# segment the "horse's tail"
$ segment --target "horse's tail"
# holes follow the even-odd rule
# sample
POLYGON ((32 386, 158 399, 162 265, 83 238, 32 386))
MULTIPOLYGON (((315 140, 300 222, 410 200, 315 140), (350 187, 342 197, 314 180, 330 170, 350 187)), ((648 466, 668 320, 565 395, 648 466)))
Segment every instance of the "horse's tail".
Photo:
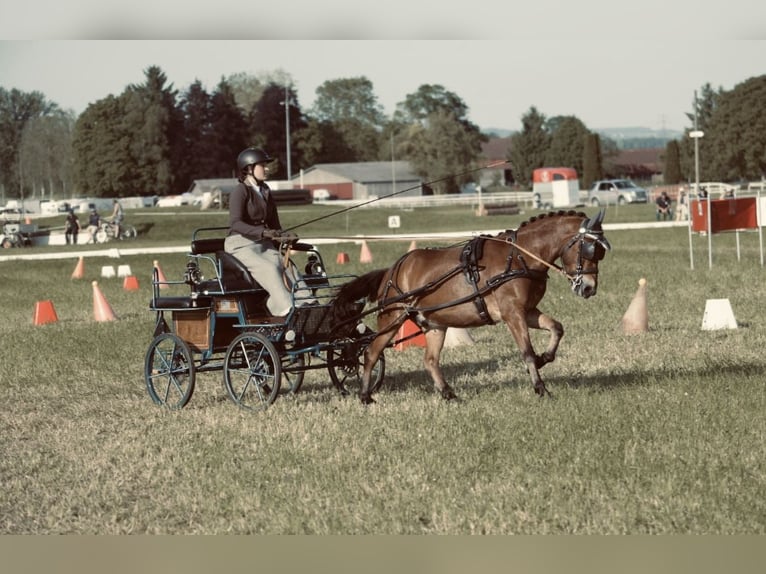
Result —
POLYGON ((354 279, 340 287, 337 292, 333 302, 333 316, 338 323, 348 319, 359 313, 359 303, 365 299, 371 302, 376 300, 379 287, 389 269, 379 269, 367 273, 354 279))

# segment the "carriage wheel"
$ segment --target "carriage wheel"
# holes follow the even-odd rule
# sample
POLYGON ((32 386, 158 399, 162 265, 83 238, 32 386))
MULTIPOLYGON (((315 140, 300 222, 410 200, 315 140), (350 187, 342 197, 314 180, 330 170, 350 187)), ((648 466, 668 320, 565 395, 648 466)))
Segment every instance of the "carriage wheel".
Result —
POLYGON ((282 381, 286 384, 281 384, 282 389, 288 394, 293 394, 299 391, 304 381, 305 373, 304 368, 306 364, 306 359, 304 354, 290 356, 285 356, 283 359, 282 381), (287 368, 298 368, 298 372, 287 372, 283 369, 287 368))
POLYGON ((183 408, 189 401, 195 388, 195 368, 191 350, 185 342, 173 333, 162 333, 153 340, 147 351, 145 359, 145 381, 149 395, 155 403, 173 409, 183 408))
POLYGON ((108 241, 109 237, 109 235, 107 231, 104 227, 101 227, 96 231, 95 238, 98 243, 104 243, 108 241))
POLYGON ((281 360, 274 345, 263 335, 254 332, 240 334, 232 342, 227 350, 224 361, 224 384, 229 397, 243 409, 254 411, 265 410, 276 398, 279 392, 281 375, 281 360))
MULTIPOLYGON (((364 361, 365 346, 349 341, 328 350, 327 355, 328 370, 332 381, 336 388, 344 395, 348 395, 352 393, 358 394, 361 389, 364 361)), ((377 392, 382 384, 385 373, 385 358, 382 351, 376 363, 372 368, 370 389, 371 393, 377 392)))
POLYGON ((137 232, 134 226, 128 225, 129 226, 125 226, 125 228, 121 230, 121 234, 124 240, 125 239, 133 239, 137 237, 137 232))

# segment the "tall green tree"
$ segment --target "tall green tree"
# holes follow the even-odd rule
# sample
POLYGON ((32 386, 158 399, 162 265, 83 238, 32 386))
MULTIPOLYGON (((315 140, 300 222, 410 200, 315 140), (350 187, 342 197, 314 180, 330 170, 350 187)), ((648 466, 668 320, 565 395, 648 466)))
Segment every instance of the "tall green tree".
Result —
POLYGON ((35 118, 47 116, 58 111, 58 105, 48 101, 41 92, 23 92, 17 89, 6 90, 0 86, 0 184, 3 188, 5 194, 11 197, 24 197, 25 193, 31 191, 30 182, 24 181, 24 173, 20 170, 19 156, 23 132, 28 122, 35 118))
POLYGON ((191 84, 181 96, 179 102, 179 109, 183 119, 183 136, 177 147, 177 153, 182 160, 178 162, 176 170, 176 179, 184 182, 191 182, 196 179, 214 178, 219 175, 215 159, 211 151, 211 139, 213 134, 211 97, 204 88, 201 82, 197 80, 191 84))
POLYGON ((345 157, 333 158, 333 161, 346 162, 368 161, 377 159, 379 144, 379 133, 385 121, 382 109, 373 90, 373 84, 367 77, 344 78, 326 81, 317 88, 315 101, 310 114, 321 124, 331 123, 335 132, 343 139, 343 144, 337 148, 349 150, 350 154, 345 157))
POLYGON ((290 157, 291 177, 301 168, 300 160, 300 148, 294 144, 295 136, 308 126, 300 107, 296 93, 292 88, 270 83, 263 92, 262 96, 255 106, 251 117, 252 141, 258 141, 261 146, 268 150, 269 154, 279 160, 272 167, 271 177, 275 179, 287 179, 287 127, 289 121, 290 141, 290 157))
POLYGON ((32 118, 26 125, 23 132, 19 153, 19 159, 22 170, 35 195, 37 190, 41 190, 41 198, 47 192, 50 199, 55 193, 65 198, 71 191, 71 143, 75 120, 74 113, 57 110, 49 115, 32 118))
POLYGON ((550 141, 550 136, 546 128, 546 116, 539 112, 536 107, 532 106, 529 111, 522 116, 522 130, 512 136, 509 155, 512 166, 513 177, 516 182, 525 186, 530 186, 534 169, 545 166, 545 157, 550 141))
POLYGON ((74 180, 77 194, 84 196, 104 197, 127 196, 132 194, 132 172, 134 165, 131 153, 132 129, 126 122, 114 120, 125 115, 127 95, 124 93, 119 96, 110 95, 89 105, 76 121, 72 141, 74 180))
POLYGON ((602 161, 601 144, 600 136, 596 133, 589 133, 585 138, 583 157, 583 163, 582 184, 584 189, 590 189, 595 181, 602 179, 604 176, 602 161))
POLYGON ((228 82, 222 80, 217 87, 211 98, 211 118, 212 132, 208 149, 214 164, 214 168, 219 177, 236 177, 236 159, 239 153, 246 147, 258 143, 249 140, 249 126, 246 115, 237 104, 235 96, 228 82))
POLYGON ((480 149, 480 141, 475 135, 465 130, 463 124, 454 117, 451 112, 442 109, 432 112, 423 123, 416 123, 409 126, 406 141, 402 148, 414 171, 426 181, 436 194, 459 193, 461 185, 475 180, 474 170, 480 149))
POLYGON ((159 67, 151 66, 145 71, 146 79, 145 84, 129 86, 126 93, 125 115, 122 120, 126 125, 131 137, 130 150, 134 168, 130 180, 132 195, 167 195, 179 190, 174 187, 175 178, 172 149, 183 144, 182 133, 178 131, 176 117, 176 92, 159 67))
POLYGON ((476 180, 475 172, 480 156, 482 143, 488 139, 468 117, 468 107, 459 96, 440 85, 424 84, 398 104, 393 120, 384 131, 379 146, 381 157, 387 158, 393 155, 398 159, 406 159, 410 161, 415 172, 428 182, 436 182, 431 186, 436 193, 459 193, 461 185, 476 180))
POLYGON ((590 132, 581 120, 573 116, 557 116, 547 121, 547 130, 550 135, 550 143, 545 155, 545 164, 550 167, 561 166, 574 168, 579 174, 583 174, 584 149, 586 137, 590 132))
POLYGON ((683 181, 681 169, 679 141, 673 140, 666 143, 664 162, 663 179, 665 184, 674 185, 682 182, 683 181))
MULTIPOLYGON (((708 133, 710 123, 718 107, 720 99, 725 95, 723 88, 713 89, 710 83, 705 83, 696 94, 696 100, 692 98, 692 111, 685 113, 691 126, 685 133, 685 137, 680 140, 679 144, 681 168, 683 175, 687 181, 693 181, 695 177, 694 148, 694 140, 687 135, 695 128, 695 115, 696 117, 696 129, 708 133)), ((709 144, 710 140, 703 137, 698 142, 699 157, 709 157, 709 144)), ((707 163, 700 163, 700 172, 702 180, 708 179, 712 174, 707 163)))
POLYGON ((758 77, 751 78, 739 84, 719 97, 716 108, 707 126, 707 131, 702 139, 705 143, 705 164, 707 168, 702 172, 710 179, 730 182, 760 179, 766 172, 766 91, 766 74, 758 77))

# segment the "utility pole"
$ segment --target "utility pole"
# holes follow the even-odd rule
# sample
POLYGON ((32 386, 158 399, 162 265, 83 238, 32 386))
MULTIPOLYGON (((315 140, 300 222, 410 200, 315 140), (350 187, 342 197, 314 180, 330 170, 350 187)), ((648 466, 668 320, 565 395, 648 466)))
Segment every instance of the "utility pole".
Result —
POLYGON ((285 107, 285 119, 286 141, 286 159, 287 179, 291 180, 291 159, 290 136, 290 125, 289 112, 290 102, 289 85, 285 85, 285 99, 283 103, 285 107))

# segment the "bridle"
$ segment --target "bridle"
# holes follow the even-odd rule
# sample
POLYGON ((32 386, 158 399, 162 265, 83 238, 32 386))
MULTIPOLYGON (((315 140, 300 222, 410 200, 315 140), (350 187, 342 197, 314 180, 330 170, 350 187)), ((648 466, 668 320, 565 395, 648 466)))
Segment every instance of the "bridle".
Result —
POLYGON ((554 263, 550 263, 524 248, 508 237, 504 241, 511 244, 517 249, 542 264, 564 276, 570 283, 572 290, 576 292, 581 286, 585 275, 598 275, 598 269, 584 270, 584 261, 598 262, 604 258, 607 251, 611 250, 611 245, 605 236, 601 226, 605 212, 601 210, 596 216, 583 222, 577 233, 567 243, 565 249, 567 251, 577 244, 578 250, 576 269, 573 275, 554 263))
POLYGON ((579 232, 567 243, 566 250, 570 249, 576 244, 578 244, 578 251, 576 268, 573 276, 564 271, 570 282, 572 290, 577 292, 582 284, 584 275, 598 275, 598 266, 588 270, 584 269, 583 262, 588 261, 596 263, 604 258, 607 251, 611 250, 611 246, 601 229, 596 230, 588 228, 586 223, 590 223, 590 219, 577 231, 579 232))

